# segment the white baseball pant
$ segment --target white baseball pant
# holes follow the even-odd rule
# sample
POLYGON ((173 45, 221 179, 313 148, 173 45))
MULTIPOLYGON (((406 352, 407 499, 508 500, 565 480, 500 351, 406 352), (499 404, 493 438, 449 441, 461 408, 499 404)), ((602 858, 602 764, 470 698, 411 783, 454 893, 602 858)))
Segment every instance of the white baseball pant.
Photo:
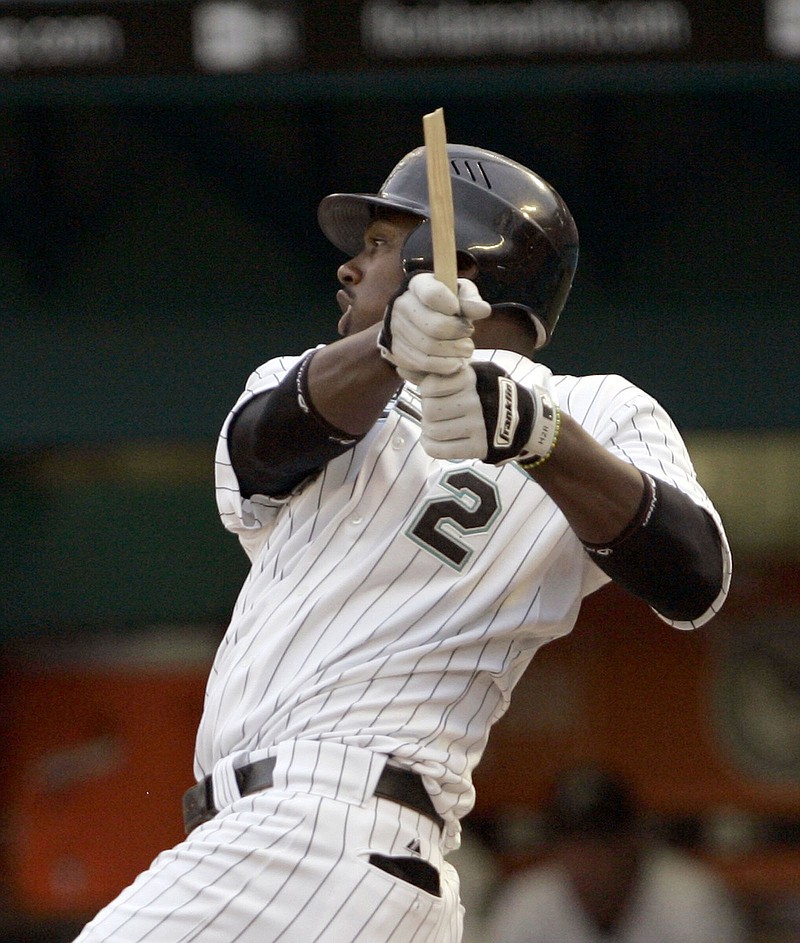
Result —
MULTIPOLYGON (((327 742, 292 741, 269 752, 276 757, 273 787, 232 801, 212 820, 196 828, 182 843, 160 854, 140 876, 86 926, 74 943, 233 943, 458 943, 461 937, 462 917, 456 870, 443 859, 441 830, 430 818, 392 801, 371 796, 385 760, 370 751, 327 742), (433 866, 440 874, 440 895, 426 891, 370 863, 370 855, 417 859, 433 866)), ((214 772, 215 795, 229 793, 234 782, 231 764, 223 761, 214 772)))

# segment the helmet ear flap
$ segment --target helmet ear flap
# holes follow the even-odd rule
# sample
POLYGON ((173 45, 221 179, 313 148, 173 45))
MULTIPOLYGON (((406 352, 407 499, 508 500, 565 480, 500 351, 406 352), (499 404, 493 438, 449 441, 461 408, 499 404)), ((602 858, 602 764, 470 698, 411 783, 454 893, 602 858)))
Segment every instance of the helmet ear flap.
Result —
POLYGON ((405 242, 403 250, 403 268, 407 275, 422 271, 433 271, 432 228, 429 218, 424 218, 421 223, 410 232, 405 242))
POLYGON ((472 253, 465 250, 457 250, 456 254, 457 264, 457 268, 459 276, 474 279, 477 275, 479 271, 478 261, 472 253))

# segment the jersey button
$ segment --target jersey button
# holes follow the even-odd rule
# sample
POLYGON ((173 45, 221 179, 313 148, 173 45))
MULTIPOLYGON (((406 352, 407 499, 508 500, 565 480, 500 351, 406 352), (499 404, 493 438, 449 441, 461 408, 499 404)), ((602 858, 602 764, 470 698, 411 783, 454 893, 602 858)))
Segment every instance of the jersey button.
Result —
POLYGON ((398 450, 402 449, 405 444, 405 438, 399 435, 393 437, 391 444, 393 449, 398 450))
POLYGON ((363 522, 363 517, 359 515, 355 515, 350 519, 350 523, 355 526, 359 525, 363 522))

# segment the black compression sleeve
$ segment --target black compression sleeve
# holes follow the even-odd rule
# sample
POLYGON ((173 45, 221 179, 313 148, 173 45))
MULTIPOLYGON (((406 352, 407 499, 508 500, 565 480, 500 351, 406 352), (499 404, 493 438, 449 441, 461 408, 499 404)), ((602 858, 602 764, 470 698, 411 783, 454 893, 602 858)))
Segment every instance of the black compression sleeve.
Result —
POLYGON ((644 474, 645 490, 639 510, 631 523, 616 540, 605 546, 583 544, 595 563, 617 583, 633 594, 643 599, 665 618, 676 621, 690 621, 703 615, 721 592, 723 577, 723 557, 720 534, 711 516, 675 487, 644 474))
POLYGON ((228 432, 229 448, 232 462, 243 497, 250 497, 254 494, 281 496, 289 493, 295 486, 332 459, 352 448, 362 437, 349 435, 329 424, 313 407, 307 390, 307 369, 313 353, 291 370, 275 389, 255 396, 244 405, 234 418, 228 432))

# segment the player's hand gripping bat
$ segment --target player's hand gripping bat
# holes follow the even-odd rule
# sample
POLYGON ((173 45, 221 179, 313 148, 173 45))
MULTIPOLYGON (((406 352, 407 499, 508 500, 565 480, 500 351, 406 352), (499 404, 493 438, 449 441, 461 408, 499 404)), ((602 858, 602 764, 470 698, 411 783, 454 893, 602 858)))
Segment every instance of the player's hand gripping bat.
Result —
POLYGON ((442 108, 423 117, 427 169, 429 214, 431 224, 434 274, 424 273, 413 276, 408 285, 393 301, 387 310, 378 345, 384 357, 394 364, 401 376, 410 382, 419 383, 426 374, 448 375, 460 371, 469 361, 475 348, 471 339, 473 321, 491 314, 490 305, 482 300, 473 282, 458 278, 452 190, 442 108))

